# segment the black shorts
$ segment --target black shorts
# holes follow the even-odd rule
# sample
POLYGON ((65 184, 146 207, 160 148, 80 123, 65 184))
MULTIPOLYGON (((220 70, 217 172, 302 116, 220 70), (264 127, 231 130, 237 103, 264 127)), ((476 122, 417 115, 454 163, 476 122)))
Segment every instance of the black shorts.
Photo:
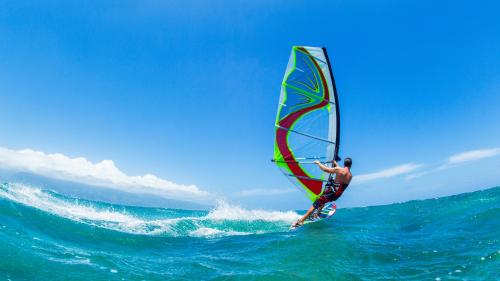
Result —
POLYGON ((316 209, 320 207, 329 202, 334 201, 338 199, 338 196, 336 196, 335 192, 333 189, 329 189, 323 193, 313 204, 313 207, 316 209))

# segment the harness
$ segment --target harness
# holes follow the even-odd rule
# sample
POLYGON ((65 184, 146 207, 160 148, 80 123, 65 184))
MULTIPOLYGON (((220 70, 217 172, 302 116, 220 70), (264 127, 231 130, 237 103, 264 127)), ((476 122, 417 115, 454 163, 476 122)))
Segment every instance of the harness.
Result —
POLYGON ((348 184, 340 183, 335 183, 333 179, 334 178, 330 176, 325 186, 325 189, 323 193, 325 195, 329 193, 333 193, 334 197, 337 198, 341 196, 341 195, 345 190, 348 186, 348 184))

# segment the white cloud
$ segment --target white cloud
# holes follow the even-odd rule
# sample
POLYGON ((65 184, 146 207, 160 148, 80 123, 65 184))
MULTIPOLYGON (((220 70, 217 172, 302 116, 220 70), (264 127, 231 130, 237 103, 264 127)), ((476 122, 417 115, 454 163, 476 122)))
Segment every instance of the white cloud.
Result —
POLYGON ((249 197, 260 196, 275 195, 279 195, 291 193, 298 191, 296 189, 282 188, 280 189, 250 189, 237 192, 236 192, 232 194, 236 197, 249 197))
POLYGON ((379 179, 386 178, 390 178, 404 174, 410 173, 423 166, 422 164, 409 163, 405 164, 386 169, 373 173, 359 175, 353 177, 353 183, 360 184, 358 183, 363 183, 379 179))
POLYGON ((495 148, 491 149, 483 149, 470 151, 457 154, 450 156, 447 161, 447 164, 452 165, 460 164, 466 162, 475 161, 480 159, 492 157, 496 156, 500 154, 500 148, 495 148))
POLYGON ((410 174, 405 177, 405 180, 412 180, 412 179, 420 177, 430 173, 430 171, 425 171, 423 172, 410 174))
POLYGON ((431 168, 425 170, 421 172, 410 174, 405 177, 405 180, 409 181, 410 180, 430 174, 437 172, 443 169, 440 167, 432 169, 429 169, 431 168))
POLYGON ((432 173, 456 167, 464 163, 475 161, 480 159, 493 157, 499 155, 500 155, 500 148, 495 148, 491 149, 482 149, 464 152, 452 155, 446 159, 445 163, 441 165, 434 169, 408 175, 405 179, 407 180, 411 180, 418 177, 432 173))
POLYGON ((157 195, 169 199, 173 199, 189 201, 204 201, 213 199, 209 193, 201 190, 196 185, 187 185, 179 184, 163 179, 151 174, 147 174, 140 176, 129 176, 117 168, 112 160, 104 160, 97 163, 93 163, 83 157, 71 158, 60 153, 50 154, 29 149, 19 150, 12 150, 0 147, 0 169, 13 170, 27 172, 47 177, 75 182, 136 193, 157 195))

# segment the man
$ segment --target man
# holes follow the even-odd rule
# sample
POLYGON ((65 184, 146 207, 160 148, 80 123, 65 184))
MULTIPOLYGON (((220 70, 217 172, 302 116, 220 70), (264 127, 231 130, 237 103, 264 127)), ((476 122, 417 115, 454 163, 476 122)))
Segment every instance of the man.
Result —
POLYGON ((318 161, 314 161, 319 167, 319 168, 325 172, 336 175, 334 180, 332 181, 330 176, 328 183, 326 183, 324 191, 320 197, 316 200, 303 217, 301 218, 293 225, 294 227, 302 225, 307 218, 317 209, 318 209, 315 215, 316 218, 326 203, 328 202, 335 201, 340 197, 349 184, 352 178, 352 173, 351 175, 350 169, 352 165, 352 158, 344 158, 344 167, 339 167, 335 160, 333 163, 333 167, 328 167, 322 164, 318 161))

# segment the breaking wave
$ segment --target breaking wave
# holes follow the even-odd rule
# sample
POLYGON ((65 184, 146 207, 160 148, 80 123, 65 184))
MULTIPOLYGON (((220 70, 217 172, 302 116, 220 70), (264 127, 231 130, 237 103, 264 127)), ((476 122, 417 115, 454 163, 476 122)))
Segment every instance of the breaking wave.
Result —
POLYGON ((5 183, 0 186, 0 197, 19 204, 36 209, 45 213, 68 219, 72 221, 89 225, 132 234, 144 235, 171 236, 215 237, 219 236, 260 234, 286 230, 292 221, 296 220, 299 216, 296 212, 290 211, 286 212, 257 210, 248 210, 241 207, 232 205, 223 201, 219 202, 215 208, 209 211, 189 211, 189 214, 182 210, 154 208, 145 208, 117 205, 67 197, 56 193, 20 183, 5 183))

